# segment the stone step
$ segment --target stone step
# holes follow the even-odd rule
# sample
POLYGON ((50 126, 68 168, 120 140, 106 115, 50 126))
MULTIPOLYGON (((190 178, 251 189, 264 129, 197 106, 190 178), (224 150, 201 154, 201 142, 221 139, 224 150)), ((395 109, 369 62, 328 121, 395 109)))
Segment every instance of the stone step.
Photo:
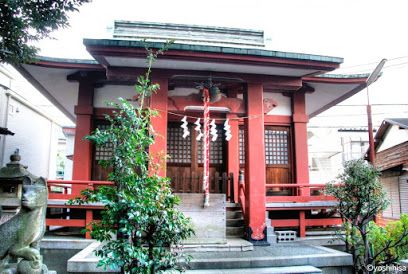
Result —
POLYGON ((229 219, 234 219, 243 218, 243 215, 241 210, 231 211, 227 210, 226 213, 226 218, 229 219))
POLYGON ((225 207, 226 205, 227 210, 230 209, 239 208, 240 210, 241 206, 239 203, 236 203, 226 202, 225 207))
POLYGON ((242 227, 226 227, 226 236, 229 237, 235 236, 236 237, 242 237, 244 233, 244 228, 242 227))
POLYGON ((283 274, 295 274, 299 273, 316 274, 322 273, 321 269, 308 265, 303 265, 301 266, 275 267, 250 268, 232 269, 222 269, 200 270, 188 270, 184 273, 189 274, 224 274, 235 273, 239 274, 243 273, 254 274, 254 273, 258 274, 274 274, 278 273, 283 274))
POLYGON ((244 222, 243 218, 232 219, 228 219, 228 217, 226 221, 226 226, 229 227, 242 227, 244 226, 244 222))

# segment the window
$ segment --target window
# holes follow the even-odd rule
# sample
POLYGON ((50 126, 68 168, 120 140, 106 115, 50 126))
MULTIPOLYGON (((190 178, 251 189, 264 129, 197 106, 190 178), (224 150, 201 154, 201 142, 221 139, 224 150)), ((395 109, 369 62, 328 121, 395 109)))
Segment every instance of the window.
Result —
POLYGON ((245 130, 242 128, 240 128, 239 131, 239 160, 241 165, 244 165, 245 163, 245 130))
POLYGON ((191 163, 191 135, 190 135, 183 139, 183 129, 178 126, 172 126, 168 127, 167 138, 167 152, 169 156, 167 162, 172 163, 191 163))
MULTIPOLYGON (((222 164, 223 162, 223 150, 224 132, 222 128, 218 126, 217 127, 217 132, 218 136, 215 142, 211 141, 211 134, 210 137, 210 164, 222 164)), ((204 153, 203 144, 203 137, 198 143, 198 163, 202 164, 203 162, 203 151, 204 153)))
POLYGON ((289 165, 289 146, 288 141, 289 133, 287 129, 283 128, 282 129, 266 128, 264 133, 265 147, 265 160, 267 165, 289 165))
MULTIPOLYGON (((96 161, 103 160, 107 160, 111 158, 113 153, 113 144, 111 143, 109 143, 103 146, 95 146, 95 155, 94 160, 96 161)), ((110 126, 107 124, 99 124, 95 127, 97 128, 101 131, 105 130, 110 126)))

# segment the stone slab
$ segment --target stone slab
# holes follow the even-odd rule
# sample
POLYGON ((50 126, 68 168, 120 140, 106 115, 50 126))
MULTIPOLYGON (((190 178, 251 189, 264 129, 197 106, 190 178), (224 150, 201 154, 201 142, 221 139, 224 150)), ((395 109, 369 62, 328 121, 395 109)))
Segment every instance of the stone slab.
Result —
MULTIPOLYGON (((294 267, 312 266, 316 268, 322 268, 324 273, 329 273, 336 270, 341 271, 349 269, 352 264, 352 255, 329 248, 293 243, 286 243, 267 247, 253 247, 253 250, 245 252, 239 251, 198 252, 186 252, 193 257, 188 267, 192 270, 203 270, 212 271, 219 270, 226 271, 232 269, 252 269, 252 273, 264 273, 256 271, 261 268, 294 267)), ((116 271, 113 269, 106 270, 96 267, 98 259, 92 252, 100 245, 96 242, 90 245, 85 249, 78 253, 68 261, 68 271, 74 273, 85 273, 89 272, 98 273, 111 273, 116 271)), ((302 272, 287 272, 290 273, 304 273, 302 272)), ((283 273, 281 272, 270 272, 273 273, 283 273)), ((218 273, 216 272, 206 272, 209 273, 218 273)))
POLYGON ((95 240, 82 239, 58 237, 46 237, 48 236, 44 237, 40 243, 40 248, 49 249, 83 249, 90 245, 90 244, 95 242, 95 240))
POLYGON ((341 246, 345 244, 343 240, 342 240, 336 236, 332 236, 328 235, 330 236, 310 236, 303 238, 298 238, 297 241, 303 243, 311 245, 320 246, 341 246))
MULTIPOLYGON (((102 243, 94 241, 87 247, 68 260, 67 266, 68 272, 77 273, 84 273, 88 272, 93 273, 114 273, 118 271, 114 269, 105 270, 97 267, 98 259, 94 254, 94 250, 98 248, 102 243)), ((194 252, 214 252, 218 254, 223 254, 223 252, 235 252, 252 251, 254 248, 253 244, 245 240, 241 239, 228 239, 228 241, 226 244, 218 245, 213 244, 203 245, 184 245, 182 251, 194 254, 194 252)))
POLYGON ((94 255, 93 251, 100 246, 101 242, 94 242, 67 261, 67 271, 74 273, 115 273, 119 272, 119 269, 115 269, 109 268, 105 269, 97 267, 98 262, 99 258, 94 255))
POLYGON ((274 202, 266 203, 266 208, 300 208, 298 207, 312 208, 317 207, 315 208, 324 207, 333 207, 338 206, 338 202, 336 201, 316 201, 312 202, 274 202))
POLYGON ((352 265, 352 255, 329 248, 307 245, 296 243, 286 243, 284 244, 279 244, 267 247, 254 247, 255 250, 243 253, 239 252, 205 252, 190 254, 194 257, 190 262, 189 266, 193 269, 218 269, 264 267, 279 267, 284 266, 311 265, 315 267, 347 267, 352 265))

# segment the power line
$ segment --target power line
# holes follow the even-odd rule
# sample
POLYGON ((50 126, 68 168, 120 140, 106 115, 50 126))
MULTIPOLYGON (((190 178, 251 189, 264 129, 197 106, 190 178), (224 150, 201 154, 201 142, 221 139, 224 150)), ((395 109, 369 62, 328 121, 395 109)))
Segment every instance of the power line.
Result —
MULTIPOLYGON (((368 105, 364 104, 339 104, 334 106, 332 107, 365 107, 368 105)), ((403 103, 405 104, 388 103, 380 103, 378 104, 370 104, 373 106, 408 106, 408 104, 403 103)))
MULTIPOLYGON (((346 69, 358 67, 371 65, 378 64, 378 61, 374 61, 376 62, 373 62, 361 64, 354 65, 345 67, 341 67, 340 69, 346 69)), ((388 64, 391 61, 397 60, 404 59, 408 58, 408 54, 407 56, 400 56, 388 59, 387 62, 388 64)))
MULTIPOLYGON (((318 115, 312 118, 324 118, 341 117, 345 117, 362 116, 367 116, 367 114, 343 114, 339 115, 318 115)), ((403 111, 399 112, 392 112, 374 113, 371 115, 388 115, 404 113, 408 113, 408 111, 403 111)))

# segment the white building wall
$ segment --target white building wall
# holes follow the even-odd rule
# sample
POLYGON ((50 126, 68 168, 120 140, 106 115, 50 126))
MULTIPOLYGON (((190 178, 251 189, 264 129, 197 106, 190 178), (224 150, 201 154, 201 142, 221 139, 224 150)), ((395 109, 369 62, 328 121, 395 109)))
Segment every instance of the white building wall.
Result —
MULTIPOLYGON (((119 102, 116 100, 120 97, 124 99, 132 99, 136 94, 133 84, 132 86, 114 85, 106 85, 100 88, 96 88, 94 92, 94 98, 93 103, 94 107, 101 108, 112 108, 112 106, 108 106, 107 103, 110 102, 114 101, 115 102, 119 102)), ((135 103, 132 104, 136 105, 135 103)))
POLYGON ((291 97, 287 96, 285 96, 281 93, 264 92, 264 98, 272 99, 277 102, 277 106, 267 113, 267 115, 277 115, 290 116, 292 115, 291 102, 291 97))
MULTIPOLYGON (((73 165, 73 161, 65 157, 64 166, 64 180, 72 180, 73 165)), ((66 156, 71 155, 73 155, 74 149, 74 147, 75 135, 65 135, 66 137, 66 145, 65 152, 66 156)))
POLYGON ((399 177, 399 187, 400 201, 401 213, 408 214, 408 174, 404 174, 404 175, 399 177))
POLYGON ((4 166, 9 160, 9 156, 18 148, 22 158, 21 163, 27 166, 30 172, 37 176, 42 176, 48 178, 55 178, 55 168, 51 168, 55 165, 55 156, 51 156, 57 144, 57 132, 59 127, 49 119, 21 102, 13 97, 10 97, 8 108, 6 127, 15 133, 15 136, 6 135, 3 150, 3 161, 0 165, 4 166))
MULTIPOLYGON (((2 86, 0 86, 0 127, 2 127, 6 128, 7 126, 7 114, 6 116, 7 110, 7 104, 8 98, 6 94, 6 90, 7 89, 2 86)), ((0 164, 2 168, 4 161, 4 159, 3 159, 6 137, 5 135, 0 135, 0 164)))
POLYGON ((16 75, 11 69, 3 65, 0 65, 0 126, 7 128, 16 134, 14 136, 8 135, 0 135, 0 167, 5 166, 9 161, 9 156, 18 148, 22 157, 22 164, 27 165, 29 171, 35 175, 47 178, 54 179, 56 175, 56 153, 58 141, 58 136, 62 135, 60 126, 56 124, 50 116, 40 111, 38 105, 45 101, 37 100, 39 95, 38 91, 27 88, 25 82, 16 75), (33 98, 27 102, 26 98, 33 98))
POLYGON ((27 107, 12 98, 9 103, 8 122, 8 128, 14 132, 15 136, 6 136, 5 157, 8 161, 8 156, 12 154, 18 148, 22 158, 21 163, 29 167, 29 171, 38 176, 48 177, 49 171, 49 154, 50 150, 49 146, 51 133, 51 124, 49 120, 44 118, 27 107))

